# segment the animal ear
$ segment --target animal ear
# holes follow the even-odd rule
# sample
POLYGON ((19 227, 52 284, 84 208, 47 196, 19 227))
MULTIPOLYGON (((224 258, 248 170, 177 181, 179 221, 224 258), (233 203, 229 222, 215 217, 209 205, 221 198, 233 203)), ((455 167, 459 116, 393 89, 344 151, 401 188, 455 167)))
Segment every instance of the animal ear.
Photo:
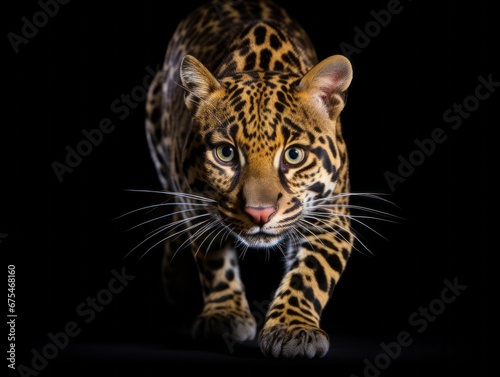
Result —
POLYGON ((213 92, 221 87, 221 85, 218 81, 202 63, 191 55, 186 55, 181 62, 180 72, 180 76, 183 86, 186 90, 185 99, 185 104, 189 110, 193 110, 213 92))
POLYGON ((341 112, 345 105, 346 99, 346 91, 352 80, 353 75, 351 63, 347 58, 341 55, 335 55, 327 58, 317 64, 307 73, 303 77, 300 81, 297 88, 300 92, 304 92, 311 98, 319 104, 322 108, 326 109, 331 119, 335 117, 341 112))

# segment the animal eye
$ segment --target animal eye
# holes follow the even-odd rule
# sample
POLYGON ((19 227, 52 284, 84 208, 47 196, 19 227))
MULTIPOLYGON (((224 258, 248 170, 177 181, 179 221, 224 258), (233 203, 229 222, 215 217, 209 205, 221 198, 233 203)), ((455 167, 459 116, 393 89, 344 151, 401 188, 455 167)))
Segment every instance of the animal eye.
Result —
POLYGON ((305 158, 306 155, 305 150, 299 147, 290 147, 285 151, 284 156, 284 162, 287 164, 292 165, 296 165, 302 162, 305 158))
POLYGON ((222 144, 224 145, 219 145, 215 150, 215 154, 218 160, 219 160, 224 163, 228 163, 232 162, 235 158, 235 151, 233 147, 231 145, 227 144, 222 144))

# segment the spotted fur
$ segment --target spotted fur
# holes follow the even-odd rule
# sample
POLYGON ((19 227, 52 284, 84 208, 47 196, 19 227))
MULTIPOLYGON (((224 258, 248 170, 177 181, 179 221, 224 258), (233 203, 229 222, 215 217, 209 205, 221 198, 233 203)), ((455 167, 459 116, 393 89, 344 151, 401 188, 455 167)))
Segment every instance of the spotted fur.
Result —
POLYGON ((341 130, 340 114, 345 105, 345 95, 352 78, 351 64, 344 56, 334 55, 319 62, 314 48, 304 30, 281 8, 269 1, 218 1, 199 7, 180 23, 167 48, 163 69, 156 75, 148 94, 146 130, 153 159, 164 191, 177 196, 172 216, 163 229, 170 232, 165 241, 164 271, 166 285, 170 284, 176 254, 190 248, 197 263, 204 301, 203 308, 193 325, 193 335, 197 338, 223 337, 241 341, 253 339, 257 333, 257 324, 250 311, 238 267, 238 253, 246 249, 284 250, 287 260, 284 273, 258 337, 262 353, 276 357, 323 357, 329 349, 328 335, 320 326, 321 315, 348 261, 354 239, 350 224, 348 158, 341 130))

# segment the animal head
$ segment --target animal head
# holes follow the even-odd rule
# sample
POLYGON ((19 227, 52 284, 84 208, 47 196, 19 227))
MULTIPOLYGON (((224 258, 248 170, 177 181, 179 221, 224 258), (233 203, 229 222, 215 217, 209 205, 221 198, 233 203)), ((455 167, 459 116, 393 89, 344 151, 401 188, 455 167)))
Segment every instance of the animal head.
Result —
POLYGON ((345 104, 346 92, 352 80, 352 67, 347 58, 339 55, 332 56, 318 63, 303 76, 293 73, 254 71, 240 72, 217 79, 198 59, 188 55, 182 60, 180 74, 185 91, 185 103, 192 116, 191 127, 184 147, 183 170, 192 190, 217 201, 217 219, 244 243, 252 247, 269 247, 275 245, 290 234, 291 230, 300 223, 304 212, 312 202, 332 195, 339 183, 339 173, 346 161, 340 129, 340 114, 345 104))

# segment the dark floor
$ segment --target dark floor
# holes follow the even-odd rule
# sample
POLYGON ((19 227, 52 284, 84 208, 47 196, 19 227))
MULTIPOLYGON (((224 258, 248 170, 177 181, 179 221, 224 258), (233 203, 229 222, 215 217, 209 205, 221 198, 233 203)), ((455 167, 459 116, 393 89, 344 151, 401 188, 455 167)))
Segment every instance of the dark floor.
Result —
POLYGON ((75 342, 70 344, 58 355, 40 370, 40 376, 64 375, 71 376, 91 376, 98 372, 103 376, 120 376, 124 375, 147 376, 167 375, 181 371, 199 371, 221 375, 258 376, 269 371, 314 373, 328 369, 328 376, 370 377, 387 376, 453 376, 459 374, 473 376, 483 375, 484 362, 475 356, 473 349, 470 345, 446 344, 426 341, 422 342, 417 339, 407 346, 398 346, 393 342, 377 342, 372 339, 352 339, 348 337, 337 337, 333 339, 330 350, 326 356, 320 359, 305 359, 285 360, 263 357, 255 341, 238 345, 231 349, 223 346, 218 347, 198 344, 185 335, 173 334, 163 343, 118 342, 85 343, 75 342))

